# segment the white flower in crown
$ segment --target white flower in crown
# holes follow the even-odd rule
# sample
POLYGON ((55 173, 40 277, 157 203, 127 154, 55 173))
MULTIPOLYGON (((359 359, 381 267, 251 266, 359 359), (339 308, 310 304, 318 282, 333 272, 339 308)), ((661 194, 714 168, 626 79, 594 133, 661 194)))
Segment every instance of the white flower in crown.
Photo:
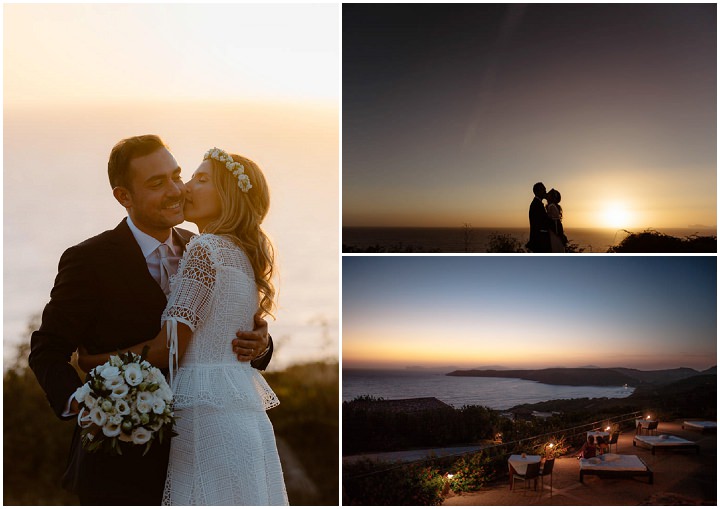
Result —
POLYGON ((238 175, 238 184, 241 189, 245 192, 248 192, 252 187, 248 176, 244 174, 240 175, 238 175))
POLYGON ((225 164, 226 168, 233 173, 233 174, 238 180, 238 186, 243 192, 247 193, 252 187, 248 176, 244 172, 244 167, 241 163, 236 162, 224 151, 215 147, 205 153, 203 160, 212 159, 225 164))

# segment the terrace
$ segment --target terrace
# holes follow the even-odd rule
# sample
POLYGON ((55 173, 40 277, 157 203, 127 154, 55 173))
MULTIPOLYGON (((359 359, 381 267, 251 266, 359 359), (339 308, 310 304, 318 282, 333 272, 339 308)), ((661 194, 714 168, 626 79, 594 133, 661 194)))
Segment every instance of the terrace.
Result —
POLYGON ((545 479, 543 489, 534 490, 532 481, 526 489, 525 483, 516 481, 515 488, 511 491, 507 477, 479 491, 457 495, 450 493, 445 499, 442 505, 716 505, 717 493, 716 434, 703 434, 697 431, 682 429, 682 419, 674 422, 660 422, 658 433, 678 436, 696 442, 700 447, 699 453, 692 451, 658 451, 653 455, 650 449, 633 446, 634 431, 621 433, 617 446, 617 454, 633 454, 642 459, 653 472, 654 482, 650 485, 646 479, 610 479, 586 476, 581 484, 579 478, 579 461, 573 453, 556 459, 553 475, 553 488, 551 493, 549 477, 545 479))

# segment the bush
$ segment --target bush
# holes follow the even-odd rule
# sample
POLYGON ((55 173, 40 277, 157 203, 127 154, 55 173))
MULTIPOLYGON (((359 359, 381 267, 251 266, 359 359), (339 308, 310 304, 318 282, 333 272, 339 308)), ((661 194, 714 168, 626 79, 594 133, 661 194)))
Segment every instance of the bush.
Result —
POLYGON ((426 249, 421 246, 410 244, 404 244, 400 242, 389 245, 384 245, 376 244, 362 247, 354 245, 342 244, 342 252, 345 253, 434 253, 439 252, 439 249, 426 249))
POLYGON ((367 452, 392 451, 416 447, 435 447, 475 442, 492 438, 499 429, 503 420, 498 412, 481 406, 465 406, 459 410, 450 407, 416 412, 406 412, 386 410, 365 404, 374 402, 373 398, 363 397, 343 403, 343 455, 367 452))
POLYGON ((489 235, 489 239, 486 245, 486 251, 489 253, 524 253, 526 251, 520 240, 517 239, 510 234, 494 232, 489 235))
POLYGON ((478 490, 497 476, 494 468, 492 459, 485 453, 481 452, 463 457, 456 461, 453 465, 452 469, 454 473, 450 483, 450 487, 454 492, 459 493, 478 490))
POLYGON ((14 365, 3 374, 3 397, 4 405, 3 426, 4 440, 3 471, 4 505, 78 505, 77 497, 61 488, 60 481, 66 467, 75 420, 61 421, 54 415, 40 386, 27 364, 29 345, 25 344, 19 348, 14 365))
POLYGON ((432 467, 420 466, 413 464, 401 465, 365 460, 349 465, 343 465, 343 482, 344 500, 343 505, 397 506, 416 505, 440 505, 443 499, 442 492, 444 481, 438 470, 432 467))
MULTIPOLYGON (((4 505, 78 505, 77 497, 61 488, 60 480, 66 467, 75 420, 61 421, 55 417, 38 382, 27 364, 29 345, 20 346, 15 362, 4 372, 3 383, 4 413, 3 418, 4 444, 4 505)), ((286 440, 318 488, 317 494, 311 495, 288 487, 290 503, 308 505, 338 505, 338 468, 339 432, 338 413, 339 365, 335 362, 292 366, 281 372, 266 373, 266 377, 283 403, 268 413, 277 434, 286 440)))
POLYGON ((619 244, 608 249, 608 253, 717 253, 717 242, 715 236, 702 236, 694 235, 684 238, 679 238, 657 232, 653 230, 646 230, 640 233, 633 233, 625 230, 629 235, 619 244))

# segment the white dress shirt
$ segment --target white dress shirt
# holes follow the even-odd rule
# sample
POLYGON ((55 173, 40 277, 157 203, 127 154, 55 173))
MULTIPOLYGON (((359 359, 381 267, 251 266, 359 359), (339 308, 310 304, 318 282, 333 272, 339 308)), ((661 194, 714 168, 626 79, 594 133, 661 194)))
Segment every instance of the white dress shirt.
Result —
MULTIPOLYGON (((136 227, 128 215, 127 223, 145 258, 150 273, 156 281, 160 284, 160 257, 157 249, 161 242, 149 235, 143 232, 136 227)), ((172 233, 172 230, 170 235, 164 243, 171 249, 167 259, 176 272, 180 256, 181 249, 175 245, 172 233)))

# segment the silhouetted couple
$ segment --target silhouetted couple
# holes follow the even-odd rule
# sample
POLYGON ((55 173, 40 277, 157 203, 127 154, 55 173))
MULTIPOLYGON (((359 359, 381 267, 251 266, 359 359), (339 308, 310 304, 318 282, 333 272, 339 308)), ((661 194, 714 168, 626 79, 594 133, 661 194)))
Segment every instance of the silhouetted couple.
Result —
POLYGON ((555 252, 564 253, 567 241, 562 224, 562 209, 559 204, 561 199, 560 193, 554 189, 547 191, 543 183, 538 182, 533 187, 534 198, 529 208, 530 236, 525 248, 535 253, 555 252), (547 200, 547 205, 543 205, 543 199, 547 200))

